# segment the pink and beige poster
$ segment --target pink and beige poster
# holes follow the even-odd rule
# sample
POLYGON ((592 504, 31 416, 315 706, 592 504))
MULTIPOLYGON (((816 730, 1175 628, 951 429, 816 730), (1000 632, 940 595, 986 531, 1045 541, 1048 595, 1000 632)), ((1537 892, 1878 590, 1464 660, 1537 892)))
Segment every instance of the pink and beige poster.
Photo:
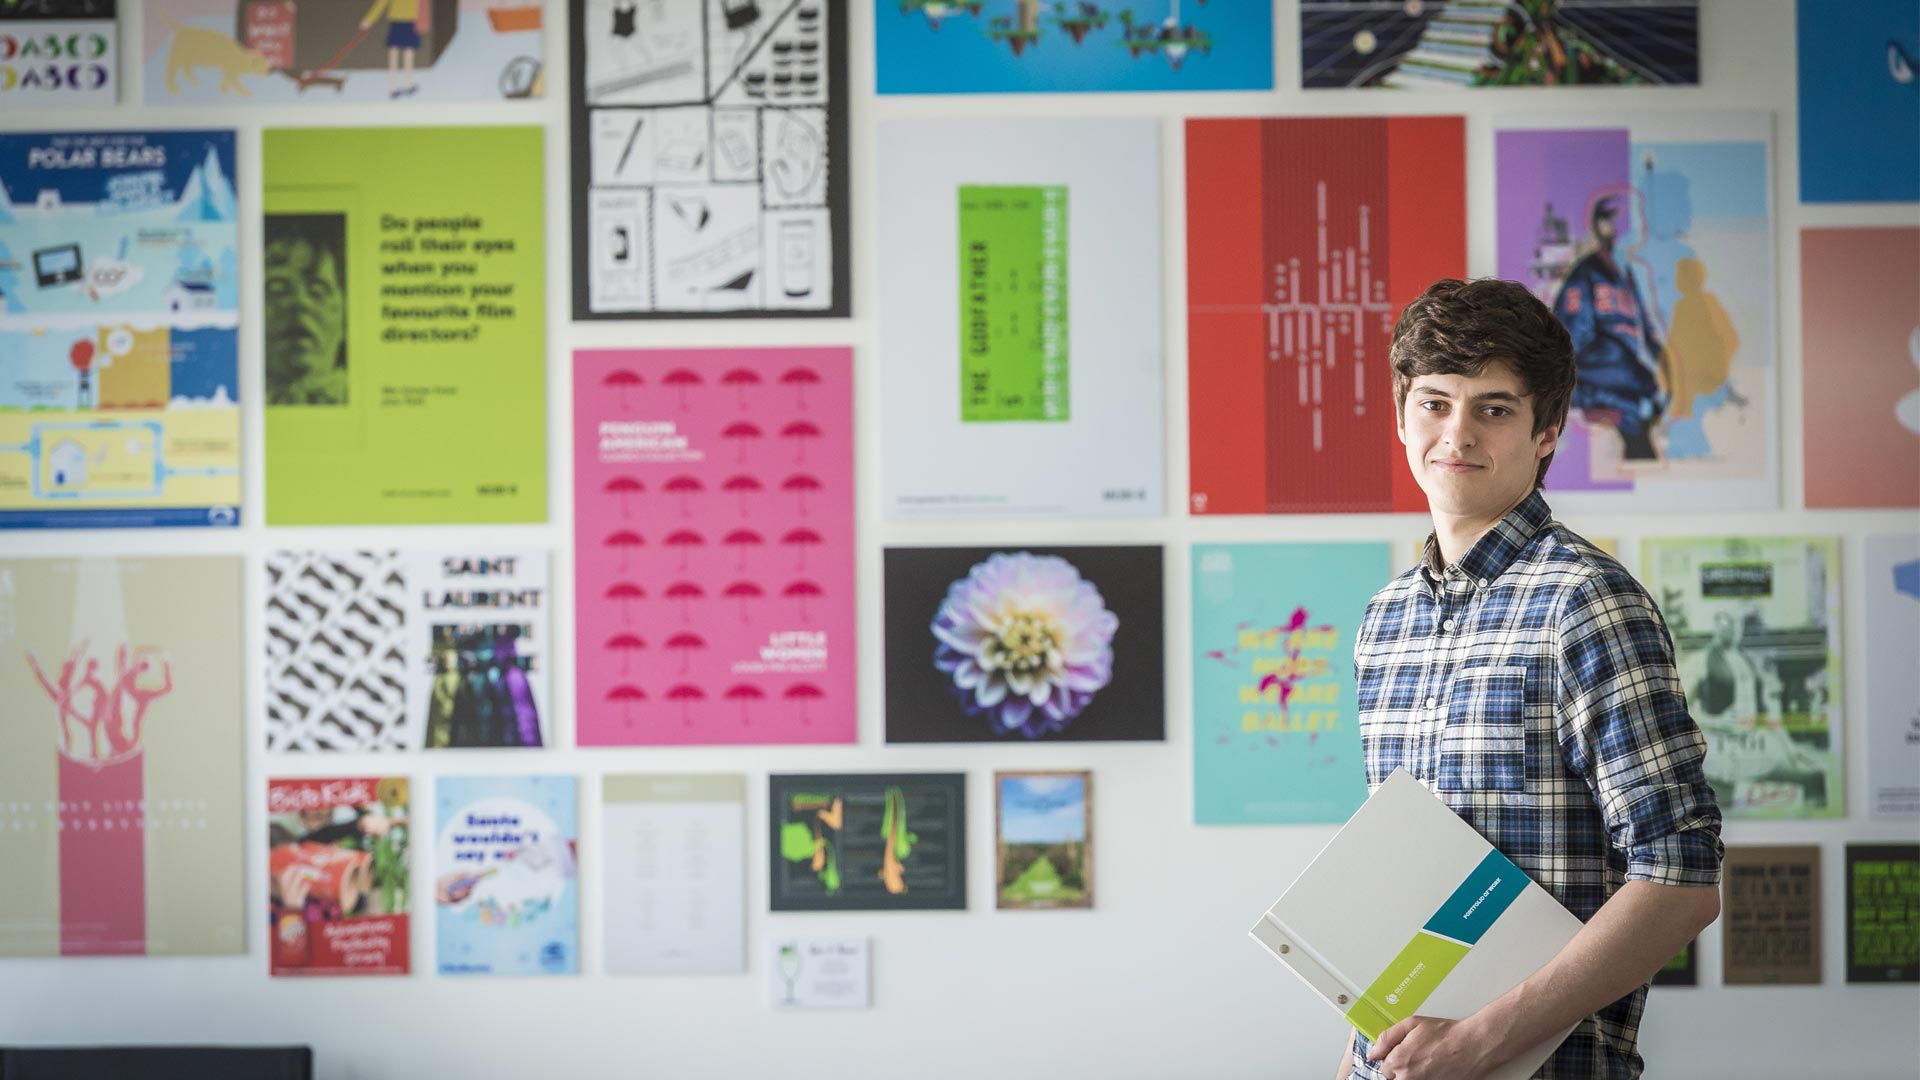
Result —
POLYGON ((241 562, 235 557, 0 559, 0 846, 0 956, 161 955, 239 954, 245 950, 242 825, 241 562))
POLYGON ((1920 228, 1808 228, 1801 232, 1802 348, 1806 507, 1812 508, 1909 508, 1920 506, 1920 228))
POLYGON ((575 541, 577 656, 577 741, 582 746, 844 743, 855 741, 851 351, 843 347, 692 350, 589 350, 575 353, 575 541))

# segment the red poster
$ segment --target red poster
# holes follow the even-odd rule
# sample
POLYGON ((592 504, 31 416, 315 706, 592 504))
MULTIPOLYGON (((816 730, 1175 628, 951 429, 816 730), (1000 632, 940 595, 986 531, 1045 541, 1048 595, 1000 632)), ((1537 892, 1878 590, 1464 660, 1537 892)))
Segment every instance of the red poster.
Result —
POLYGON ((270 972, 275 976, 407 974, 409 967, 409 841, 408 782, 404 777, 271 780, 269 784, 269 926, 270 972))
POLYGON ((1426 502, 1406 467, 1395 435, 1389 348, 1392 328, 1403 306, 1438 278, 1466 275, 1464 122, 1461 116, 1339 119, 1196 119, 1187 123, 1187 197, 1191 512, 1218 514, 1425 511, 1426 502))

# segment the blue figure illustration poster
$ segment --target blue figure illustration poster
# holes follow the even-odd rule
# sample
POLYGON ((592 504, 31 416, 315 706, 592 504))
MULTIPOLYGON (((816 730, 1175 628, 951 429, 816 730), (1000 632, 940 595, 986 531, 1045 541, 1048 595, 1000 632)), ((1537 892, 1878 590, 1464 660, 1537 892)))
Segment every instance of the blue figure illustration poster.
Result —
POLYGON ((1371 596, 1390 579, 1392 546, 1383 542, 1337 543, 1195 544, 1192 555, 1194 770, 1195 823, 1203 825, 1345 822, 1367 795, 1357 716, 1352 646, 1371 596))
POLYGON ((1187 0, 1154 0, 1125 4, 1079 0, 876 0, 874 13, 877 92, 884 94, 1140 91, 1265 90, 1273 87, 1272 5, 1265 0, 1187 0))
POLYGON ((232 131, 175 130, 0 133, 0 528, 237 525, 241 491, 240 416, 237 379, 238 275, 234 139, 232 131))
POLYGON ((1803 203, 1920 201, 1920 84, 1920 0, 1798 0, 1796 36, 1798 61, 1800 198, 1803 203))
POLYGON ((1774 243, 1769 184, 1771 117, 1758 113, 1666 113, 1613 119, 1582 128, 1562 117, 1502 118, 1496 129, 1497 275, 1526 283, 1567 325, 1576 355, 1578 381, 1546 484, 1561 512, 1765 510, 1778 506, 1774 243))
POLYGON ((439 974, 541 975, 577 973, 579 944, 576 848, 578 833, 576 779, 570 776, 439 777, 436 783, 435 899, 438 969, 439 974))

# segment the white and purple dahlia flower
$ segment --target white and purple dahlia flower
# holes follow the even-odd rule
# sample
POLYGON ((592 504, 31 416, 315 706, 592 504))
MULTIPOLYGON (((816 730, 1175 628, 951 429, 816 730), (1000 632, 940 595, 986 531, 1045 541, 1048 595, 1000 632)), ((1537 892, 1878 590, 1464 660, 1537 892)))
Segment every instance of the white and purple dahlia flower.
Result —
POLYGON ((1031 739, 1062 731, 1112 679, 1113 665, 1112 639, 1120 621, 1107 607, 1097 588, 1063 557, 1001 552, 972 567, 966 578, 953 582, 930 628, 937 641, 934 666, 952 678, 954 689, 968 715, 988 714, 995 735, 1017 731, 1031 739))

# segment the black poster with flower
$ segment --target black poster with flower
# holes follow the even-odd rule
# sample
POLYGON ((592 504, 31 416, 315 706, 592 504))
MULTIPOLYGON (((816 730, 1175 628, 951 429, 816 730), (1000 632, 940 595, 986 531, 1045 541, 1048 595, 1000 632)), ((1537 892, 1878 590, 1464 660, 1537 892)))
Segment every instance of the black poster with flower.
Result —
POLYGON ((896 548, 884 552, 886 735, 887 743, 943 743, 1058 741, 1162 741, 1165 737, 1165 672, 1163 550, 1160 546, 896 548))

